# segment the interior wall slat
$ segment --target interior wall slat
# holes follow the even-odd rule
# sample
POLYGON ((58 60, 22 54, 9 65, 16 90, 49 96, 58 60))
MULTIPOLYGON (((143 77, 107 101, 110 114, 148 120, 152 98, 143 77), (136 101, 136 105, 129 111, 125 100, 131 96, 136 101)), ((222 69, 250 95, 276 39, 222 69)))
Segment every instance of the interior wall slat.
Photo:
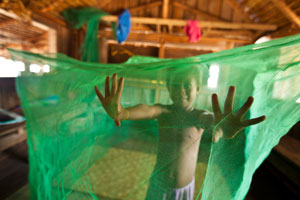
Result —
MULTIPOLYGON (((187 10, 185 10, 184 13, 184 19, 193 20, 197 19, 197 15, 187 10)), ((196 1, 194 0, 190 0, 186 1, 185 5, 186 5, 192 8, 196 8, 196 1)))
POLYGON ((219 9, 220 5, 219 5, 221 0, 210 0, 212 1, 208 1, 208 12, 213 15, 218 17, 219 16, 220 8, 219 9))
POLYGON ((222 18, 228 21, 232 21, 233 11, 231 7, 226 3, 227 2, 223 0, 222 4, 221 13, 221 18, 222 18))

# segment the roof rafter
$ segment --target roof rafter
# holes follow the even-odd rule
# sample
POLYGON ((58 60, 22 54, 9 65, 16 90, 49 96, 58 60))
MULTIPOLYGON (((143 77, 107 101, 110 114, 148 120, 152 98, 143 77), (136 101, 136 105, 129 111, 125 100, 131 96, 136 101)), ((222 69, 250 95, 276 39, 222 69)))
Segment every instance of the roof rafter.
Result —
POLYGON ((162 18, 168 18, 169 10, 169 5, 170 1, 168 0, 163 0, 162 16, 162 18))
POLYGON ((173 4, 173 6, 186 10, 195 14, 201 17, 208 18, 210 20, 217 21, 221 21, 225 22, 226 21, 220 18, 205 12, 199 10, 188 6, 180 2, 176 1, 174 1, 173 4))
POLYGON ((140 11, 145 9, 148 8, 156 7, 162 5, 162 2, 160 1, 156 1, 149 3, 140 5, 135 7, 129 8, 130 12, 140 11))
POLYGON ((241 15, 244 20, 249 23, 253 23, 253 21, 250 17, 248 13, 246 13, 237 1, 233 0, 225 0, 226 3, 234 10, 240 15, 241 15))
POLYGON ((274 6, 288 18, 292 23, 296 23, 298 26, 299 28, 300 26, 300 19, 294 11, 288 7, 284 1, 280 0, 269 0, 272 1, 274 6))
POLYGON ((98 0, 97 6, 100 8, 104 8, 103 7, 107 5, 105 4, 109 4, 107 3, 111 2, 111 0, 98 0))

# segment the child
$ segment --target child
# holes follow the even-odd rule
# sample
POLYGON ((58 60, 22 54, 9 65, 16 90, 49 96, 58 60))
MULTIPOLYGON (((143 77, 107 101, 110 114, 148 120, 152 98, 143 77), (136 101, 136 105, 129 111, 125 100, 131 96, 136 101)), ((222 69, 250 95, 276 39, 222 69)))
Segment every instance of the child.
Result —
POLYGON ((167 86, 173 105, 160 105, 162 104, 148 105, 142 104, 127 108, 124 108, 120 103, 124 82, 124 77, 120 78, 117 84, 117 74, 112 75, 112 88, 109 87, 109 77, 106 77, 105 84, 105 95, 104 97, 95 85, 95 90, 97 95, 108 115, 115 120, 115 125, 120 126, 120 121, 125 120, 138 120, 157 119, 159 129, 159 133, 157 159, 154 172, 159 172, 151 177, 146 199, 149 200, 179 200, 183 199, 192 200, 194 193, 194 187, 196 166, 199 146, 204 129, 208 129, 213 130, 214 125, 218 127, 213 135, 213 141, 216 142, 222 137, 227 138, 232 138, 240 131, 248 126, 259 123, 265 120, 265 115, 254 119, 242 121, 243 117, 250 108, 254 100, 251 96, 236 114, 232 114, 235 87, 231 86, 229 89, 224 108, 224 113, 222 113, 219 104, 217 94, 212 94, 212 105, 214 114, 208 112, 204 110, 198 110, 193 107, 193 103, 199 90, 199 81, 192 69, 183 75, 175 72, 167 81, 167 86))

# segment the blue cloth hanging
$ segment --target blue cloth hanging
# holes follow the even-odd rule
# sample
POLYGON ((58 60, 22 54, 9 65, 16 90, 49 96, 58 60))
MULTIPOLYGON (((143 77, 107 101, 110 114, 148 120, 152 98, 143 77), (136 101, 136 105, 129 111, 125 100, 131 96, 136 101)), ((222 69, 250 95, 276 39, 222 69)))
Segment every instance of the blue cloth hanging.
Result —
POLYGON ((129 34, 131 26, 131 22, 130 18, 131 16, 128 9, 126 9, 118 18, 117 33, 117 37, 118 43, 121 43, 126 40, 129 34))

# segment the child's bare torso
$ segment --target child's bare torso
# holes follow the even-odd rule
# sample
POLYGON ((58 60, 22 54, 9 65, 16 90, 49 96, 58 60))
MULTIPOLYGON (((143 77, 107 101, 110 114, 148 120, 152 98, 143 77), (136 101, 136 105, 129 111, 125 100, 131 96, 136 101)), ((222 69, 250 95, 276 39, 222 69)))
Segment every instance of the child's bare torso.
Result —
POLYGON ((160 180, 167 186, 173 188, 181 188, 188 184, 193 180, 195 173, 198 154, 199 146, 204 129, 200 128, 199 117, 204 111, 195 110, 189 111, 178 111, 167 107, 167 112, 165 112, 158 118, 159 130, 159 137, 157 159, 155 170, 161 170, 157 175, 160 180))

